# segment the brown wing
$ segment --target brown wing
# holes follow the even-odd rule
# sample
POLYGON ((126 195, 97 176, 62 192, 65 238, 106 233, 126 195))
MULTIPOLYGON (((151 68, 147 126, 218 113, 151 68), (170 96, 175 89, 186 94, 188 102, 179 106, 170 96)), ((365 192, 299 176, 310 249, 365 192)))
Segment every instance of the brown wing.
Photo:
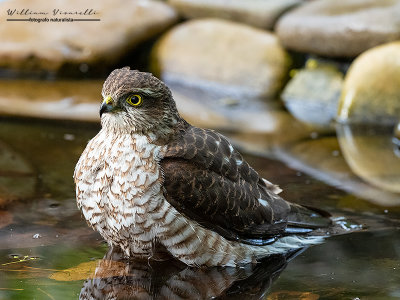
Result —
POLYGON ((290 226, 294 225, 298 228, 315 228, 325 224, 324 218, 314 212, 300 206, 288 203, 273 192, 271 188, 232 146, 225 137, 211 130, 206 130, 188 125, 168 146, 161 162, 164 177, 165 197, 177 210, 206 227, 215 231, 231 240, 237 240, 252 244, 264 244, 269 242, 277 236, 284 234, 290 226))

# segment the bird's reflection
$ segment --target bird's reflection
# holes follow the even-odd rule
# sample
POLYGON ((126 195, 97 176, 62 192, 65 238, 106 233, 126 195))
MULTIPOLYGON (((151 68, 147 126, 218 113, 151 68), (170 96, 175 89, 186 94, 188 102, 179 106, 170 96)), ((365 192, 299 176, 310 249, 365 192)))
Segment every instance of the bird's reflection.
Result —
POLYGON ((267 294, 270 287, 274 281, 285 268, 289 260, 298 255, 299 251, 284 256, 282 255, 270 257, 255 265, 248 265, 242 268, 227 267, 195 268, 188 267, 172 259, 164 260, 124 260, 122 254, 111 249, 99 263, 93 275, 84 284, 81 290, 80 299, 216 299, 260 299, 267 294))

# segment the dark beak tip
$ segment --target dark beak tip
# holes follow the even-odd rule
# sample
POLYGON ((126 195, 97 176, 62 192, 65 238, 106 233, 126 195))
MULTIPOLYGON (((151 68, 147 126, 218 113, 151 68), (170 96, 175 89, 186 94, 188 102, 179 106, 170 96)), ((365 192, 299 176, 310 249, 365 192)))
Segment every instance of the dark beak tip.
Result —
POLYGON ((100 113, 100 117, 101 117, 103 113, 108 112, 108 105, 105 103, 103 103, 100 108, 99 115, 100 113))

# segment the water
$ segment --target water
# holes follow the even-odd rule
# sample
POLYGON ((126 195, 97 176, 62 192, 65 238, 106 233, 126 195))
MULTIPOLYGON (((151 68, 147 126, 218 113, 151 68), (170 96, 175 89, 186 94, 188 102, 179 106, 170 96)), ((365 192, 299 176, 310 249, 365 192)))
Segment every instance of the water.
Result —
POLYGON ((118 253, 110 252, 98 234, 89 229, 76 207, 72 177, 74 166, 87 142, 99 129, 98 125, 8 119, 4 118, 0 120, 0 149, 6 159, 0 159, 0 170, 9 170, 12 166, 16 171, 0 171, 0 187, 17 180, 19 184, 6 190, 0 188, 1 202, 7 208, 0 209, 0 299, 90 299, 90 295, 98 299, 160 299, 181 297, 190 299, 217 298, 228 299, 400 299, 400 208, 380 206, 327 185, 277 161, 251 155, 244 156, 263 176, 280 185, 284 190, 283 197, 289 200, 318 207, 330 211, 336 216, 345 216, 353 223, 363 224, 363 229, 352 233, 330 237, 323 243, 287 257, 273 257, 260 264, 241 269, 227 268, 193 269, 160 255, 157 261, 124 261, 118 253))

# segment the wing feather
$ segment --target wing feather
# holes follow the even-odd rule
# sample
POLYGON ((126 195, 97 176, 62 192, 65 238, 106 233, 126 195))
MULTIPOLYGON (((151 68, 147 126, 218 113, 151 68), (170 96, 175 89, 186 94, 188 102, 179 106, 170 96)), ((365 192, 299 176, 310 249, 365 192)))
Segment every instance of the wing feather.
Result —
POLYGON ((166 198, 177 210, 206 227, 217 232, 228 239, 257 245, 272 242, 274 237, 284 234, 288 226, 308 227, 313 228, 321 225, 323 217, 312 211, 297 205, 292 205, 275 194, 276 186, 261 178, 255 170, 245 161, 241 155, 229 142, 225 137, 211 130, 202 129, 188 125, 171 143, 166 146, 161 162, 161 166, 164 176, 164 193, 166 198))

